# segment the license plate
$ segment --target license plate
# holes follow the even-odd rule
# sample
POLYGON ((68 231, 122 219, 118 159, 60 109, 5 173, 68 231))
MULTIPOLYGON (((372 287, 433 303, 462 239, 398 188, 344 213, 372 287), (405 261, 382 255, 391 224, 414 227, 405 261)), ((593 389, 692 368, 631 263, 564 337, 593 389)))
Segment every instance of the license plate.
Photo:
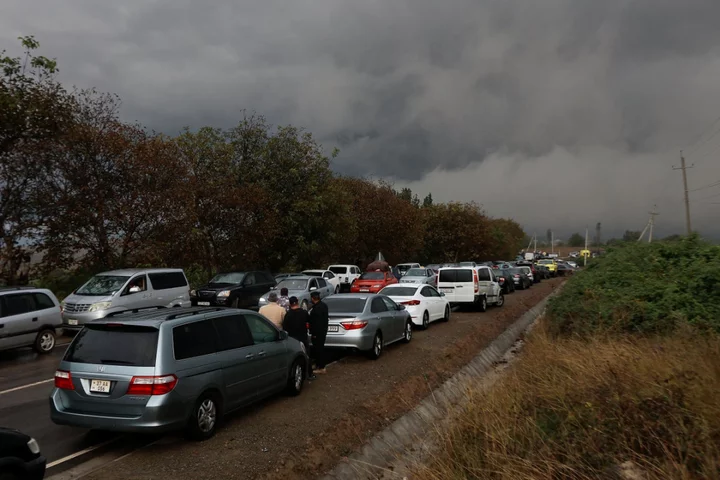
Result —
POLYGON ((210 306, 210 302, 197 302, 199 306, 210 306))
POLYGON ((358 291, 363 292, 369 292, 369 289, 367 288, 362 288, 358 291))
POLYGON ((74 319, 68 319, 67 323, 69 324, 67 325, 78 325, 78 320, 74 319))
POLYGON ((91 380, 90 389, 91 392, 104 393, 109 393, 110 391, 111 382, 106 380, 96 380, 91 380))
POLYGON ((443 293, 451 293, 455 290, 451 288, 442 288, 439 290, 443 293))
POLYGON ((329 325, 328 328, 328 332, 339 332, 339 326, 335 325, 329 325))

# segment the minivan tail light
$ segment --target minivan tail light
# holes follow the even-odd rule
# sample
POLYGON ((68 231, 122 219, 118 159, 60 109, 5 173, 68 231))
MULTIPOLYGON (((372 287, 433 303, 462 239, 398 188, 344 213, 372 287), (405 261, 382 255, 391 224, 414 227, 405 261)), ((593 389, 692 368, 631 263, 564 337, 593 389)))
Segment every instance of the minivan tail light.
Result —
POLYGON ((402 305, 415 306, 420 305, 421 302, 418 300, 412 300, 408 301, 400 302, 402 305))
POLYGON ((479 291, 479 280, 478 275, 476 270, 473 270, 474 291, 476 293, 480 292, 479 291))
POLYGON ((168 393, 173 390, 176 385, 178 380, 176 376, 171 374, 172 375, 158 376, 134 376, 131 380, 127 392, 128 395, 163 395, 168 393))
POLYGON ((364 321, 356 320, 357 321, 340 322, 340 325, 346 330, 354 330, 361 329, 368 325, 368 321, 364 321))
POLYGON ((70 372, 60 370, 56 370, 54 378, 54 384, 56 388, 68 390, 74 390, 74 387, 71 374, 70 372))

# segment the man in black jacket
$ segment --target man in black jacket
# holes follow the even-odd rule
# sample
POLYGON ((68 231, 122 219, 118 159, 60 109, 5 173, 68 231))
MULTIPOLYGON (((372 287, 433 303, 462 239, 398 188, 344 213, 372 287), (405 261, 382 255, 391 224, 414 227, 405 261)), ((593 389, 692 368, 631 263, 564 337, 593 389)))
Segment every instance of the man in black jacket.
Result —
MULTIPOLYGON (((289 298, 289 310, 283 320, 282 326, 285 331, 287 331, 289 336, 296 339, 305 345, 305 349, 309 356, 310 348, 308 338, 308 324, 310 320, 308 312, 301 308, 297 297, 293 296, 289 298)), ((316 378, 313 373, 312 362, 308 360, 308 379, 312 380, 316 378)))
POLYGON ((315 360, 317 369, 314 373, 322 374, 326 373, 325 343, 327 335, 329 319, 329 315, 327 305, 322 302, 320 298, 319 292, 315 291, 311 295, 311 299, 313 306, 310 312, 310 333, 312 337, 313 351, 313 357, 315 360))

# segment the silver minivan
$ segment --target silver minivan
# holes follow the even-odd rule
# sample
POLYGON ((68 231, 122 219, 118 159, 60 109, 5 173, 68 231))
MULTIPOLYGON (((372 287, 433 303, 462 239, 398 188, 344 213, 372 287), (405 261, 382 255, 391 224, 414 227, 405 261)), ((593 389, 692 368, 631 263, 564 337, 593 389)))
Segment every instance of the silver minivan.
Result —
POLYGON ((55 296, 50 290, 31 287, 2 287, 0 291, 0 350, 4 350, 29 346, 33 346, 36 351, 43 354, 51 352, 55 346, 56 338, 56 329, 62 325, 60 304, 55 296))
POLYGON ((62 301, 63 330, 79 330, 87 322, 105 317, 114 312, 155 307, 191 307, 189 284, 182 269, 126 269, 106 272, 96 275, 62 301))
POLYGON ((284 390, 294 396, 301 392, 307 372, 307 356, 304 345, 276 328, 269 320, 254 311, 217 307, 194 307, 178 309, 157 309, 153 311, 116 313, 85 325, 69 346, 55 374, 55 386, 49 399, 51 419, 56 424, 111 431, 152 433, 185 429, 191 438, 202 440, 212 436, 222 415, 284 390))

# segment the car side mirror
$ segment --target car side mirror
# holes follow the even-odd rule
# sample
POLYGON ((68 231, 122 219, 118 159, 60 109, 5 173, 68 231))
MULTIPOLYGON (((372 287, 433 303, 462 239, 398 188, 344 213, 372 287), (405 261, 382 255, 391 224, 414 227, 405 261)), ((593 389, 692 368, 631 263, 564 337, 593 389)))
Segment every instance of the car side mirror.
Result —
POLYGON ((398 306, 398 310, 401 311, 406 310, 406 309, 405 305, 399 304, 398 306))
POLYGON ((287 339, 288 339, 289 335, 287 331, 282 330, 282 331, 279 332, 279 341, 283 341, 287 339))

